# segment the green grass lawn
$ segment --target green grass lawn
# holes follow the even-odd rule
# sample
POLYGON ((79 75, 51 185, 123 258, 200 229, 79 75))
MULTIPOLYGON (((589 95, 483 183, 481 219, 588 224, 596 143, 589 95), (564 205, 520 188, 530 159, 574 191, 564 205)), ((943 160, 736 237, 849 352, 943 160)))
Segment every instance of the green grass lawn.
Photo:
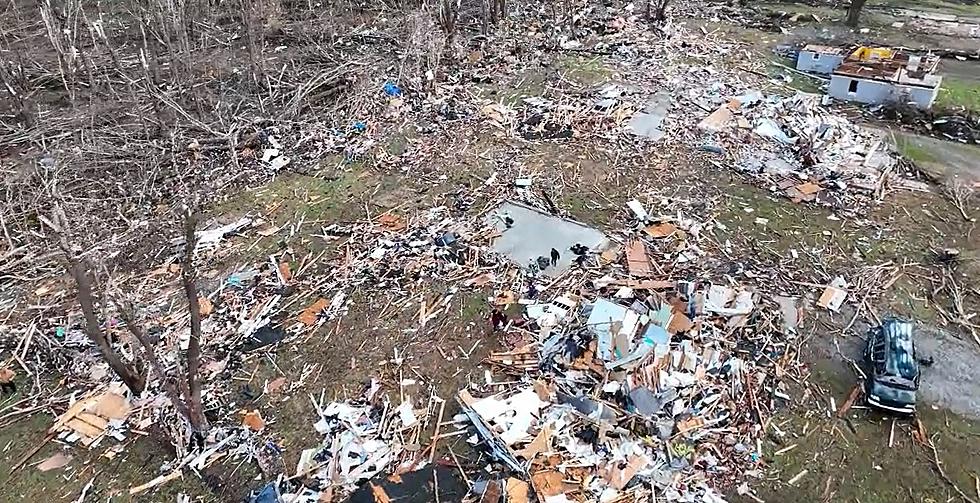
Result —
POLYGON ((964 108, 971 111, 980 112, 980 82, 963 80, 952 78, 944 78, 941 85, 941 89, 937 98, 935 105, 938 109, 953 109, 964 108))
POLYGON ((937 161, 936 155, 927 147, 915 141, 914 139, 904 135, 898 135, 895 141, 897 149, 903 157, 917 163, 929 163, 937 161))

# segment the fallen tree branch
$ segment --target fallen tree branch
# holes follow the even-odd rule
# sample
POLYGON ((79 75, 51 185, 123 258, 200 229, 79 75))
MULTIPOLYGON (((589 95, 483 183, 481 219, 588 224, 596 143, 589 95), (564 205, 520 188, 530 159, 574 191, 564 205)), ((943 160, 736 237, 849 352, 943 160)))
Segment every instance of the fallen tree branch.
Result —
POLYGON ((959 212, 964 221, 971 222, 977 220, 968 214, 969 206, 976 192, 972 188, 961 181, 957 180, 945 184, 942 193, 949 199, 951 203, 959 212))
POLYGON ((932 439, 929 439, 927 444, 924 444, 930 448, 933 454, 933 464, 942 480, 948 484, 962 499, 968 503, 977 503, 977 500, 970 497, 961 490, 951 478, 947 475, 942 467, 942 463, 939 457, 938 451, 932 439))
POLYGON ((147 490, 181 477, 183 468, 181 467, 168 474, 161 475, 144 484, 130 488, 128 492, 131 496, 139 494, 147 490))

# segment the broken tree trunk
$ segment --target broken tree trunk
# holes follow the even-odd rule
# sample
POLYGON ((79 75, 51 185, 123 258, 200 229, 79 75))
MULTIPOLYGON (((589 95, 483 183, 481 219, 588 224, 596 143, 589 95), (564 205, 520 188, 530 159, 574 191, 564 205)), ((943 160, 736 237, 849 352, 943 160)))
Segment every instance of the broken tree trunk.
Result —
POLYGON ((848 8, 847 14, 845 22, 847 26, 856 27, 858 24, 860 13, 867 0, 852 0, 848 8))
POLYGON ((196 214, 189 212, 185 219, 185 240, 184 261, 182 269, 182 281, 189 308, 191 331, 187 353, 186 381, 189 392, 189 402, 187 405, 191 424, 197 434, 205 432, 209 426, 203 411, 199 373, 201 349, 201 318, 200 305, 196 283, 196 273, 193 262, 196 243, 196 214))

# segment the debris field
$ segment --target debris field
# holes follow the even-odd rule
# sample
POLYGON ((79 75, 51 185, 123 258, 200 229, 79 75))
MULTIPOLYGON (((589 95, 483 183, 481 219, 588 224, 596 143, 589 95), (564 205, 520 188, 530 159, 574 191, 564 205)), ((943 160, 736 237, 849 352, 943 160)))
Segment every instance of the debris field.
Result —
MULTIPOLYGON (((44 410, 53 415, 42 444, 24 456, 14 469, 63 470, 84 449, 112 461, 140 438, 166 433, 176 455, 151 479, 126 491, 135 498, 218 466, 253 465, 259 470, 247 501, 301 503, 330 501, 705 502, 757 497, 778 440, 786 437, 777 420, 809 377, 806 324, 819 312, 861 314, 871 288, 897 281, 892 263, 859 277, 806 270, 806 261, 761 266, 717 217, 716 199, 666 190, 656 172, 684 162, 740 178, 789 204, 824 208, 841 218, 867 226, 868 211, 896 193, 934 191, 893 148, 882 131, 854 123, 822 96, 798 92, 760 73, 741 45, 670 19, 654 29, 631 8, 581 7, 573 37, 548 30, 554 13, 528 6, 516 12, 531 28, 528 46, 598 58, 616 70, 614 78, 509 99, 469 89, 485 75, 525 73, 534 63, 492 43, 448 75, 375 79, 362 100, 351 100, 347 128, 296 120, 253 121, 248 141, 229 147, 194 140, 181 155, 217 167, 206 207, 220 207, 239 191, 253 195, 295 173, 315 173, 324 157, 338 160, 339 179, 353 187, 361 175, 352 167, 371 158, 372 170, 397 174, 432 193, 383 205, 349 204, 336 215, 275 214, 288 198, 312 206, 331 195, 291 193, 271 204, 208 214, 184 260, 185 238, 140 239, 111 227, 91 232, 105 256, 92 270, 105 290, 96 324, 124 360, 149 363, 132 327, 143 326, 163 370, 152 368, 142 394, 127 390, 103 359, 74 295, 38 242, 25 242, 3 258, 32 282, 10 280, 1 304, 16 309, 23 294, 51 304, 1 322, 14 370, 32 376, 56 370, 66 388, 42 400, 21 399, 1 421, 44 410), (611 178, 622 176, 627 186, 576 179, 561 167, 541 170, 520 152, 548 145, 559 150, 572 141, 585 150, 617 153, 611 178), (203 434, 193 430, 169 395, 189 349, 199 343, 204 412, 212 426, 203 434), (357 351, 324 363, 307 357, 305 346, 334 338, 395 349, 378 360, 357 351), (343 374, 350 368, 372 374, 357 391, 326 389, 321 376, 343 374), (305 403, 316 415, 300 419, 258 404, 260 396, 305 403), (590 191, 595 221, 581 222, 567 209, 567 195, 590 191), (315 441, 285 453, 280 426, 301 423, 315 441), (421 347, 457 380, 440 383, 415 363, 421 347), (132 271, 112 265, 124 246, 153 248, 132 271), (187 310, 182 273, 197 269, 197 317, 187 310), (474 345, 447 352, 438 339, 448 332, 476 334, 474 345), (394 154, 381 145, 410 125, 422 131, 394 154), (467 172, 463 157, 493 153, 484 170, 467 172), (31 459, 49 441, 64 447, 45 460, 31 459), (279 377, 255 377, 260 363, 278 369, 279 377), (477 298, 476 314, 461 320, 464 304, 477 298), (751 67, 707 63, 731 58, 751 67), (351 328, 355 317, 374 326, 351 328), (190 327, 200 318, 200 340, 190 327), (19 256, 47 257, 30 264, 19 256), (374 345, 372 336, 397 342, 374 345)), ((145 222, 159 201, 147 198, 140 215, 118 213, 121 219, 145 222)), ((72 218, 85 213, 84 198, 64 201, 72 218)), ((949 323, 972 327, 966 312, 952 312, 949 323)), ((753 224, 766 233, 768 219, 758 216, 753 224)), ((100 481, 92 475, 79 500, 100 481)), ((55 148, 45 164, 62 163, 55 148)))

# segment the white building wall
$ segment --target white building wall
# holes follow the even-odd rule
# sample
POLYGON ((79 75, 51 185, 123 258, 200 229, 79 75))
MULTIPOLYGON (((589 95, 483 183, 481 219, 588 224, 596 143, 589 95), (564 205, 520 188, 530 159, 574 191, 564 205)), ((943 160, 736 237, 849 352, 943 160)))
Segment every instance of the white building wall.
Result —
POLYGON ((833 98, 845 101, 853 101, 872 104, 878 104, 895 101, 903 101, 924 109, 931 107, 938 93, 938 86, 932 89, 871 80, 858 79, 841 75, 832 75, 828 90, 828 94, 833 98), (857 81, 856 91, 851 92, 851 83, 857 81))
POLYGON ((940 88, 939 84, 934 88, 930 89, 915 87, 907 87, 911 102, 915 103, 917 107, 925 109, 931 107, 937 97, 940 88))
POLYGON ((843 56, 839 55, 823 54, 807 51, 800 51, 798 55, 796 68, 801 71, 823 74, 830 74, 840 65, 843 60, 843 56))
POLYGON ((829 87, 828 94, 833 98, 846 101, 855 101, 863 103, 884 103, 891 100, 892 96, 892 86, 888 83, 870 80, 857 79, 839 75, 832 75, 829 87), (857 81, 855 93, 850 91, 852 82, 857 81))

